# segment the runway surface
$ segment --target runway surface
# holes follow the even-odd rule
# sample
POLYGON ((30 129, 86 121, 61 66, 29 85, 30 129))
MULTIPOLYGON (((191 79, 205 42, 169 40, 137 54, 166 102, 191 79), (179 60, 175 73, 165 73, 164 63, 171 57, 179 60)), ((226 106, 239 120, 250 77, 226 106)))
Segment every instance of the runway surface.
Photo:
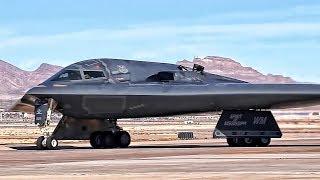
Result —
POLYGON ((89 178, 99 178, 103 179, 108 178, 114 179, 127 178, 139 179, 143 178, 156 179, 196 179, 211 178, 215 179, 226 178, 234 179, 243 178, 263 179, 268 178, 320 178, 320 139, 301 139, 295 140, 277 140, 273 141, 270 147, 262 148, 243 148, 227 147, 223 140, 202 140, 182 141, 133 143, 131 147, 127 149, 91 149, 88 144, 61 144, 60 150, 52 151, 36 151, 33 145, 0 145, 0 178, 5 179, 14 178, 28 179, 32 178, 45 179, 70 178, 84 179, 89 178))

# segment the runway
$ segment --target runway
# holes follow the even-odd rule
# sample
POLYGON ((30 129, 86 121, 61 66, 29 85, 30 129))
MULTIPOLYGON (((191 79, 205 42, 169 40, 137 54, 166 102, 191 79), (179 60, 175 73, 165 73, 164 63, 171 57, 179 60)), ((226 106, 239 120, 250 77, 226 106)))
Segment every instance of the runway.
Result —
POLYGON ((133 143, 131 147, 127 149, 91 149, 88 144, 80 143, 76 144, 65 143, 61 144, 60 150, 52 151, 36 151, 33 145, 0 145, 0 179, 16 178, 27 179, 33 178, 42 179, 73 178, 99 178, 103 179, 108 178, 114 179, 125 178, 139 179, 143 178, 156 179, 165 179, 169 178, 174 179, 196 179, 211 178, 215 179, 226 178, 255 178, 253 179, 262 178, 320 178, 320 139, 289 139, 285 140, 277 140, 273 141, 270 147, 262 148, 243 148, 227 147, 226 143, 222 140, 203 140, 181 141, 159 142, 145 142, 133 143))

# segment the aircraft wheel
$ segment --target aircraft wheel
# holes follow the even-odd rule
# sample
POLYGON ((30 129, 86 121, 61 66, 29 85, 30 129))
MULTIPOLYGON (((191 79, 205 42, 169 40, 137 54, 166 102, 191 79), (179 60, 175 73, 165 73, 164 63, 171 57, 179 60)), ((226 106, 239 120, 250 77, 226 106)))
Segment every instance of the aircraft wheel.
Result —
POLYGON ((247 137, 249 138, 244 138, 243 141, 244 146, 247 147, 252 147, 256 146, 256 140, 257 139, 253 138, 247 137))
POLYGON ((122 148, 126 148, 130 145, 131 141, 131 139, 130 134, 126 131, 120 131, 117 135, 117 143, 118 147, 122 148))
POLYGON ((265 137, 261 138, 260 137, 257 141, 257 146, 262 147, 267 147, 271 142, 271 138, 265 137))
POLYGON ((103 148, 103 136, 102 132, 95 132, 91 134, 90 139, 90 143, 92 147, 96 149, 103 148))
POLYGON ((43 150, 46 149, 46 138, 44 136, 40 136, 40 138, 39 136, 36 142, 36 145, 39 150, 43 150))
POLYGON ((244 141, 245 138, 235 138, 235 141, 238 147, 246 147, 246 145, 244 141))
POLYGON ((227 138, 227 142, 230 147, 236 147, 237 145, 235 141, 235 138, 227 138))
POLYGON ((245 146, 244 143, 244 138, 235 137, 233 138, 227 138, 227 142, 230 147, 241 147, 245 146))
POLYGON ((46 140, 46 146, 49 150, 53 150, 58 148, 58 142, 55 138, 50 136, 50 138, 49 136, 46 140))
POLYGON ((114 148, 116 143, 115 142, 116 136, 111 132, 105 132, 103 135, 103 147, 108 148, 114 148))

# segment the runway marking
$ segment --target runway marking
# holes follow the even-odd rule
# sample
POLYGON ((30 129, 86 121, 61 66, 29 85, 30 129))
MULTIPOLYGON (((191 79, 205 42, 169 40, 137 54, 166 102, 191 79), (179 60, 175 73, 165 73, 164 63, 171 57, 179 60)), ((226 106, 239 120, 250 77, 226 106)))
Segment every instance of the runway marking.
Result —
MULTIPOLYGON (((48 163, 44 163, 46 164, 41 163, 37 164, 23 165, 23 167, 34 167, 57 166, 68 166, 72 165, 83 166, 91 166, 95 165, 102 166, 102 165, 106 166, 113 165, 111 166, 120 165, 134 165, 136 164, 153 165, 161 163, 161 165, 171 165, 175 164, 179 161, 183 160, 183 163, 192 163, 196 162, 199 163, 220 162, 245 161, 270 160, 299 160, 297 159, 305 160, 309 159, 310 160, 315 160, 320 159, 320 154, 275 154, 253 155, 215 155, 203 154, 201 155, 192 155, 170 156, 160 157, 138 158, 123 159, 101 160, 96 160, 74 161, 70 162, 48 163)), ((20 167, 21 165, 19 165, 15 167, 20 167)))
MULTIPOLYGON (((280 141, 276 143, 278 145, 265 148, 234 148, 226 147, 220 144, 216 146, 209 143, 200 144, 198 140, 190 145, 189 141, 185 144, 173 144, 176 142, 165 142, 158 143, 154 142, 137 144, 136 147, 125 149, 91 149, 84 146, 84 144, 72 145, 76 149, 64 149, 56 151, 47 151, 27 150, 20 149, 12 151, 4 150, 0 150, 0 178, 6 179, 11 178, 24 178, 28 179, 39 178, 47 178, 51 179, 64 178, 80 178, 122 179, 132 178, 137 179, 148 178, 157 179, 170 178, 175 179, 188 178, 192 179, 197 178, 207 179, 215 178, 219 179, 224 178, 236 179, 243 178, 249 179, 280 178, 312 178, 316 179, 320 178, 320 146, 313 145, 307 146, 281 146, 284 144, 293 143, 289 141, 280 141)), ((296 144, 305 143, 304 139, 296 142, 296 144)), ((314 144, 320 144, 318 139, 317 141, 310 142, 314 144)), ((69 143, 67 148, 72 148, 69 143)))

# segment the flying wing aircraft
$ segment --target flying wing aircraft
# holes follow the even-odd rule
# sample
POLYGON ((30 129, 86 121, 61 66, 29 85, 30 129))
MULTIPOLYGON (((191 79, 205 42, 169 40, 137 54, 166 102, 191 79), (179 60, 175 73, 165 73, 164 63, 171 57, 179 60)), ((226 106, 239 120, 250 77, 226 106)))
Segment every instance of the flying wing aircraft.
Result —
POLYGON ((271 137, 281 137, 276 123, 270 129, 267 120, 272 124, 274 118, 268 109, 307 106, 320 103, 320 85, 312 84, 251 84, 240 80, 208 73, 204 71, 204 67, 196 64, 191 68, 172 64, 105 58, 103 59, 91 59, 75 63, 65 68, 44 82, 31 89, 13 106, 11 110, 31 113, 35 113, 35 122, 44 132, 44 136, 38 137, 37 146, 41 149, 57 149, 59 140, 89 140, 93 148, 103 148, 128 147, 131 141, 130 134, 117 125, 117 120, 123 118, 132 118, 166 116, 203 112, 224 111, 218 123, 220 128, 215 130, 215 136, 224 135, 230 146, 265 146, 269 145, 271 137), (61 112, 63 116, 52 134, 47 129, 53 111, 61 112), (278 134, 272 134, 275 130, 278 134))

